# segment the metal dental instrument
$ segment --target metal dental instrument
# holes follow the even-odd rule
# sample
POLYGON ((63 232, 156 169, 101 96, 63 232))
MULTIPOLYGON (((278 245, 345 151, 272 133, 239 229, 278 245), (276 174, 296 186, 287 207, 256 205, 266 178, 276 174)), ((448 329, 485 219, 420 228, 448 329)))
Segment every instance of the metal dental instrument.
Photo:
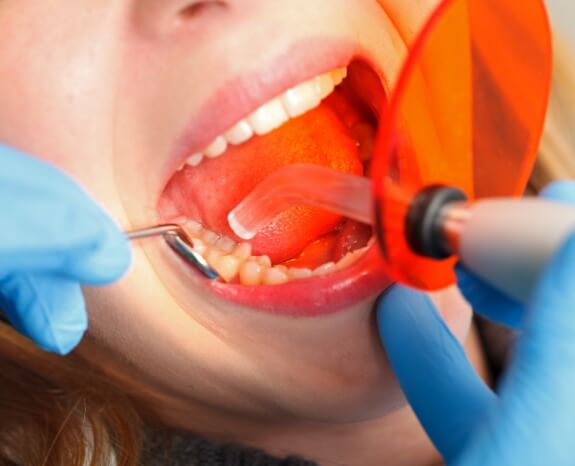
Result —
POLYGON ((217 272, 208 264, 204 257, 197 252, 193 250, 193 241, 180 225, 174 224, 163 224, 151 227, 133 230, 125 232, 126 237, 130 240, 136 240, 158 236, 162 236, 168 245, 185 260, 189 263, 207 278, 211 280, 215 280, 221 278, 217 272))

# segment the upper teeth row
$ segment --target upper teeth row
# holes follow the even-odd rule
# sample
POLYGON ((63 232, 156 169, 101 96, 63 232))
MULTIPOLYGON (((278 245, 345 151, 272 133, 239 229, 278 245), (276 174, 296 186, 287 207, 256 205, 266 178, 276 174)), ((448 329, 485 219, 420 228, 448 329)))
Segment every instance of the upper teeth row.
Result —
POLYGON ((322 100, 333 92, 334 88, 344 80, 347 74, 347 68, 339 68, 332 71, 325 73, 293 87, 282 94, 261 106, 248 116, 238 122, 222 135, 218 136, 205 148, 201 151, 191 155, 186 159, 186 164, 197 167, 205 157, 212 158, 220 156, 227 150, 228 144, 237 145, 244 143, 254 135, 264 135, 284 124, 288 119, 297 117, 318 106, 322 100))

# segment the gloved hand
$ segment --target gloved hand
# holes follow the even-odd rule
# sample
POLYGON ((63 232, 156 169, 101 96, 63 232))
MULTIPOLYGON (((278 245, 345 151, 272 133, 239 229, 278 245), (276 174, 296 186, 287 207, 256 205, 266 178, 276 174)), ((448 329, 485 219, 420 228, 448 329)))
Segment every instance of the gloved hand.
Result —
POLYGON ((44 349, 62 354, 67 353, 77 345, 87 327, 87 317, 80 285, 103 285, 114 281, 127 271, 130 261, 130 249, 126 239, 104 212, 98 207, 78 185, 51 165, 4 146, 0 146, 0 308, 16 329, 33 340, 44 349))
MULTIPOLYGON (((462 347, 450 332, 426 295, 398 286, 393 288, 381 298, 378 307, 378 323, 381 338, 395 372, 407 398, 431 439, 449 465, 482 466, 509 465, 534 466, 551 465, 575 465, 575 233, 567 241, 545 270, 526 309, 502 296, 461 268, 458 273, 461 290, 476 310, 490 318, 523 330, 515 348, 513 359, 495 395, 480 379, 468 361, 462 347)), ((551 186, 544 194, 548 198, 575 204, 575 183, 562 182, 551 186)))

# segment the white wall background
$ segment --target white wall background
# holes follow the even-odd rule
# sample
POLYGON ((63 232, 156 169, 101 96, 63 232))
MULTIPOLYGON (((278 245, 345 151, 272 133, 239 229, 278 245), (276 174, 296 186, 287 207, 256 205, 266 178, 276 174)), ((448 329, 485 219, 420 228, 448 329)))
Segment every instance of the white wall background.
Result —
POLYGON ((569 39, 572 45, 575 47, 575 0, 546 0, 552 22, 557 31, 563 36, 569 39))

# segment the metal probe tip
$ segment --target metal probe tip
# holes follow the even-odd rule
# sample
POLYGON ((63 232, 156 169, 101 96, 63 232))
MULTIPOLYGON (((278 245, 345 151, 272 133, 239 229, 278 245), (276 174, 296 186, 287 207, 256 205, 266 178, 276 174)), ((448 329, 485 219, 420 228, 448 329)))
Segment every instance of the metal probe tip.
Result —
POLYGON ((197 270, 208 279, 212 280, 221 279, 219 275, 207 262, 203 256, 193 249, 193 241, 180 225, 176 224, 164 224, 125 232, 126 237, 130 240, 135 240, 158 236, 162 236, 165 241, 172 249, 197 270))

